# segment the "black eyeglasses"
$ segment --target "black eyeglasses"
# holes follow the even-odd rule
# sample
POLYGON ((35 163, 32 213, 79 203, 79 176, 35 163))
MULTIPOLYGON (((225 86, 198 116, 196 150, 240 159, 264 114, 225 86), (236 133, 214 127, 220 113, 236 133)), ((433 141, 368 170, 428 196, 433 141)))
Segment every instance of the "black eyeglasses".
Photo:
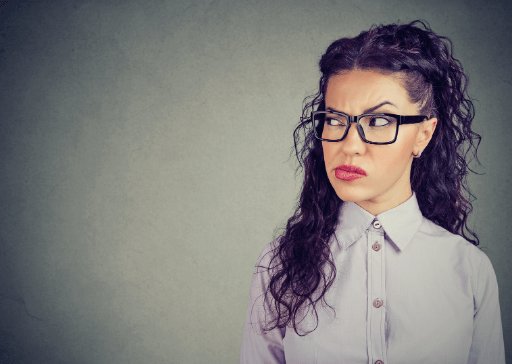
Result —
POLYGON ((406 116, 384 113, 369 113, 356 116, 350 116, 340 112, 328 111, 312 111, 311 120, 313 121, 315 137, 320 140, 330 142, 336 142, 341 141, 347 136, 351 123, 356 123, 358 132, 362 140, 367 143, 381 145, 390 144, 396 141, 398 133, 399 125, 420 123, 428 117, 422 115, 406 116))

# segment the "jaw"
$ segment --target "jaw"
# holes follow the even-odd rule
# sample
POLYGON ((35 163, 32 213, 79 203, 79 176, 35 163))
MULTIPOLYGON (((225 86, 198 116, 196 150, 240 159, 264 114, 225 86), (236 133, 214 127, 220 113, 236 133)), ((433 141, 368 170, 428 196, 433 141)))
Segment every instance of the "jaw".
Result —
POLYGON ((412 195, 412 191, 410 181, 410 170, 411 164, 408 164, 405 170, 397 181, 391 185, 388 189, 383 191, 379 194, 369 199, 356 202, 358 205, 375 216, 383 212, 391 209, 401 204, 409 199, 412 195))

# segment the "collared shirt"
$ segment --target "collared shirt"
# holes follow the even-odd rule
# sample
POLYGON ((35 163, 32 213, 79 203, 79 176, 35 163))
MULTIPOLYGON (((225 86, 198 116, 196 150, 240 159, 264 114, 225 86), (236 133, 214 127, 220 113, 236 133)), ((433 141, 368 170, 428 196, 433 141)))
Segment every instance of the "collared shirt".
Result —
MULTIPOLYGON (((276 242, 267 245, 260 257, 253 277, 240 358, 242 364, 280 363, 329 364, 333 363, 408 364, 505 363, 503 338, 496 277, 490 261, 484 253, 461 237, 447 231, 422 216, 414 193, 411 198, 395 208, 374 216, 352 202, 344 202, 340 210, 338 225, 330 243, 332 253, 337 272, 335 282, 325 296, 327 302, 334 310, 318 305, 318 325, 314 331, 301 337, 291 328, 273 330, 261 335, 261 324, 271 313, 263 297, 269 281, 268 271, 257 266, 268 266, 276 242)), ((316 323, 311 314, 301 324, 303 328, 313 328, 316 323)))

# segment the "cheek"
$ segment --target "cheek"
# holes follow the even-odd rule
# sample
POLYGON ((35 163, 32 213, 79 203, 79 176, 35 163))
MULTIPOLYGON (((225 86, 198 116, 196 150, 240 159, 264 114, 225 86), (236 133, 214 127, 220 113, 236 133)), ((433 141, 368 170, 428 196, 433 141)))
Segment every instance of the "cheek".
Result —
POLYGON ((374 169, 381 178, 390 178, 395 179, 396 177, 404 172, 408 165, 411 157, 412 149, 409 143, 395 143, 386 148, 373 148, 368 153, 374 169))
POLYGON ((326 167, 328 167, 333 163, 339 153, 337 150, 337 143, 322 142, 322 145, 324 160, 326 167))

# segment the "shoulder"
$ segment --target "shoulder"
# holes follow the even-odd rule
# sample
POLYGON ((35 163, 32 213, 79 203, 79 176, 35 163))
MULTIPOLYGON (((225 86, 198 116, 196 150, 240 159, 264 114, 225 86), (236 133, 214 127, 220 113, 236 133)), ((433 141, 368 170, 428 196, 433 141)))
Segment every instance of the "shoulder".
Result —
POLYGON ((421 249, 434 250, 451 262, 458 262, 464 265, 468 269, 475 273, 476 276, 480 275, 479 273, 489 272, 492 268, 492 263, 485 253, 478 247, 469 242, 461 236, 450 232, 424 217, 422 223, 419 228, 415 238, 421 245, 421 249))
POLYGON ((256 262, 254 269, 253 279, 259 279, 264 281, 268 283, 269 278, 273 272, 279 265, 279 258, 278 254, 279 242, 280 238, 278 238, 273 241, 265 245, 256 262))
POLYGON ((486 256, 480 249, 468 241, 462 236, 452 233, 424 217, 423 218, 422 223, 419 228, 416 237, 424 242, 443 249, 444 250, 454 250, 460 253, 468 254, 480 259, 486 256))
POLYGON ((423 221, 414 239, 415 241, 413 250, 415 256, 421 255, 422 259, 427 259, 429 266, 433 266, 439 277, 446 283, 450 282, 454 283, 458 286, 466 287, 472 294, 476 310, 486 298, 495 295, 498 290, 496 275, 491 262, 487 255, 483 251, 460 236, 452 233, 423 217, 423 221))

